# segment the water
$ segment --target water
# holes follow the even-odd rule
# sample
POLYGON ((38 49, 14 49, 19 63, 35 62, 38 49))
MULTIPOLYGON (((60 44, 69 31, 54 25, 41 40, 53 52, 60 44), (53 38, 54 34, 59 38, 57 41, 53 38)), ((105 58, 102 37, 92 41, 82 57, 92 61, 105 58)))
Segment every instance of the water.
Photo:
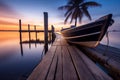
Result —
MULTIPOLYGON (((39 64, 41 60, 44 55, 43 51, 44 49, 44 45, 43 43, 39 44, 32 44, 31 43, 31 47, 29 47, 30 45, 28 44, 21 44, 20 46, 19 33, 15 32, 0 32, 0 35, 4 35, 5 36, 0 36, 0 80, 18 80, 25 79, 29 76, 32 71, 37 65, 38 64, 39 64)), ((24 36, 28 34, 22 34, 24 38, 23 40, 27 40, 28 39, 27 35, 26 37, 24 36)), ((43 35, 42 35, 37 38, 41 40, 43 39, 43 35)), ((34 37, 31 38, 34 39, 34 37)), ((49 46, 50 48, 50 45, 49 46)))
MULTIPOLYGON (((109 46, 115 47, 120 49, 120 32, 113 32, 109 33, 109 46)), ((102 44, 107 45, 107 39, 105 35, 103 39, 101 42, 102 44)))

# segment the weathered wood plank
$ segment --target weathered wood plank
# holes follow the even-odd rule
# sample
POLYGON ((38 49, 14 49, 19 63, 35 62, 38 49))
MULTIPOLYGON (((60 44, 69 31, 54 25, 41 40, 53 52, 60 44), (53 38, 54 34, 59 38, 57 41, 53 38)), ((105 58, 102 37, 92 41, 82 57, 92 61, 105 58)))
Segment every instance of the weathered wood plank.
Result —
POLYGON ((74 46, 69 46, 68 48, 71 56, 73 60, 74 65, 75 67, 80 80, 96 80, 93 75, 92 75, 90 71, 83 61, 78 53, 73 47, 74 46), (86 76, 87 76, 87 77, 86 78, 86 76))
POLYGON ((91 57, 91 59, 93 59, 98 62, 107 69, 114 78, 115 80, 119 80, 120 78, 120 64, 112 59, 112 58, 107 57, 109 56, 104 56, 97 52, 93 50, 88 48, 84 48, 84 51, 87 51, 85 53, 91 57))
POLYGON ((57 41, 55 45, 58 46, 60 46, 61 45, 60 40, 61 39, 57 39, 57 41))
POLYGON ((108 46, 108 50, 107 47, 104 45, 100 44, 99 46, 93 49, 94 50, 99 53, 104 55, 111 59, 115 60, 116 62, 120 63, 120 49, 108 46), (107 52, 106 50, 107 48, 107 52))
POLYGON ((51 47, 44 57, 43 58, 43 59, 37 67, 36 67, 28 78, 27 80, 43 80, 45 79, 48 72, 49 68, 51 64, 51 62, 53 58, 54 54, 56 50, 56 46, 51 46, 51 47), (38 79, 39 75, 41 77, 38 79))
POLYGON ((58 55, 58 60, 56 73, 55 78, 55 80, 62 80, 63 76, 62 72, 63 74, 63 68, 62 67, 63 63, 62 62, 62 56, 63 58, 62 53, 61 47, 62 48, 61 46, 58 46, 56 52, 58 55))
MULTIPOLYGON (((108 46, 108 51, 119 54, 120 56, 120 49, 114 47, 108 46)), ((98 49, 104 50, 107 46, 102 44, 101 44, 95 48, 98 49)))
POLYGON ((61 46, 60 41, 54 41, 56 42, 52 45, 55 46, 60 46, 60 44, 61 46))
POLYGON ((60 39, 57 37, 59 36, 57 36, 53 44, 51 45, 56 46, 62 44, 60 43, 60 39))
POLYGON ((104 72, 97 66, 96 67, 95 63, 92 62, 88 57, 84 55, 85 54, 81 52, 81 51, 74 47, 74 48, 77 52, 77 54, 78 52, 84 62, 91 72, 92 75, 93 73, 93 77, 94 76, 96 80, 114 80, 104 72))
POLYGON ((63 62, 63 80, 78 80, 78 76, 77 75, 74 67, 71 59, 67 48, 66 46, 62 46, 63 62))
POLYGON ((52 46, 56 46, 57 42, 56 39, 53 44, 52 45, 52 46))
MULTIPOLYGON (((58 56, 57 53, 58 47, 55 52, 55 54, 53 58, 52 62, 49 69, 48 75, 47 75, 45 80, 54 80, 56 72, 57 64, 58 60, 58 56)), ((40 75, 40 77, 41 77, 41 76, 40 75)), ((40 78, 39 77, 39 79, 40 79, 40 78)))
POLYGON ((68 41, 65 41, 62 37, 61 39, 60 43, 61 41, 61 46, 68 46, 70 45, 66 42, 68 41))

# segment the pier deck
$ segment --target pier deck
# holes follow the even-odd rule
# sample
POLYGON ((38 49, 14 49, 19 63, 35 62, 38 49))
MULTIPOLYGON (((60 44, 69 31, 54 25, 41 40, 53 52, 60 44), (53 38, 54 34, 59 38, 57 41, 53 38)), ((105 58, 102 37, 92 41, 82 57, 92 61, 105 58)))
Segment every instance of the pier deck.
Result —
POLYGON ((27 80, 114 80, 104 72, 92 61, 85 55, 84 54, 84 53, 74 46, 70 45, 67 43, 66 42, 61 36, 57 35, 57 37, 55 41, 51 47, 43 58, 41 62, 38 65, 33 71, 30 76, 29 76, 27 80))
POLYGON ((120 49, 113 47, 100 44, 100 45, 95 48, 86 48, 82 47, 81 49, 84 53, 85 54, 91 59, 103 66, 109 73, 114 79, 115 80, 120 80, 120 49))

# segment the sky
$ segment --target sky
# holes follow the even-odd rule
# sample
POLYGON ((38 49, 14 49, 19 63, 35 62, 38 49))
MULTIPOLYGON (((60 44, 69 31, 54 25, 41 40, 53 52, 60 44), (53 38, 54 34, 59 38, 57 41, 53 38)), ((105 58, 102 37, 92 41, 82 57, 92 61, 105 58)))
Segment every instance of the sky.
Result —
MULTIPOLYGON (((59 11, 58 8, 60 6, 66 5, 68 0, 0 0, 0 30, 18 30, 19 28, 19 19, 23 20, 22 21, 22 29, 26 29, 28 28, 27 25, 28 24, 32 25, 31 28, 32 29, 34 29, 33 25, 36 25, 38 26, 37 29, 43 29, 44 23, 44 19, 43 12, 48 12, 48 16, 49 28, 52 25, 54 25, 55 29, 59 31, 61 28, 62 27, 68 27, 75 23, 69 24, 64 24, 65 17, 64 16, 64 11, 59 11)), ((95 1, 101 4, 103 6, 99 7, 95 7, 89 8, 88 9, 89 12, 92 17, 92 21, 93 21, 107 14, 113 14, 113 18, 115 22, 108 30, 119 30, 120 32, 120 0, 85 0, 88 1, 95 1)), ((110 45, 119 47, 120 49, 120 33, 118 32, 114 32, 116 33, 110 33, 110 45)), ((16 38, 16 34, 8 35, 8 33, 2 32, 0 32, 0 34, 3 34, 0 36, 0 40, 7 40, 6 37, 10 36, 10 38, 16 38)), ((82 25, 91 22, 84 16, 82 23, 76 25, 82 25)), ((106 44, 106 38, 104 38, 102 42, 105 44, 106 44)))
MULTIPOLYGON (((68 0, 0 0, 0 29, 6 29, 6 28, 10 29, 15 28, 18 24, 19 19, 21 19, 23 24, 25 24, 38 25, 43 26, 43 22, 44 20, 43 16, 43 12, 48 12, 49 19, 49 26, 53 25, 57 28, 66 27, 66 26, 70 26, 70 24, 65 24, 67 25, 62 24, 64 23, 65 16, 64 18, 64 12, 58 10, 58 7, 66 4, 68 0), (11 25, 13 26, 8 26, 11 25)), ((88 11, 89 11, 91 15, 93 20, 97 19, 98 18, 107 14, 112 13, 113 15, 114 20, 115 18, 116 25, 119 25, 120 9, 119 11, 120 5, 119 7, 120 0, 85 0, 88 1, 95 1, 101 4, 103 6, 99 7, 89 8, 88 11)), ((89 20, 85 17, 84 17, 82 22, 83 24, 89 22, 89 20)), ((80 25, 82 24, 77 24, 80 25)))

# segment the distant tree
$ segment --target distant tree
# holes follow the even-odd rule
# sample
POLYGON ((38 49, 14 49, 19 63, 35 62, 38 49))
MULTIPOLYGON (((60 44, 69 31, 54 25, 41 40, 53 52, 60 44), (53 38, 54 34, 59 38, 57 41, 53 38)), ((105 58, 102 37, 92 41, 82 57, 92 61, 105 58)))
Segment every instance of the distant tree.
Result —
POLYGON ((78 21, 78 18, 80 23, 83 17, 83 15, 87 16, 90 21, 91 19, 91 17, 88 11, 89 6, 90 7, 95 7, 100 6, 102 5, 98 3, 93 1, 79 0, 68 0, 68 3, 65 5, 58 8, 60 10, 66 10, 66 13, 64 15, 66 18, 64 22, 66 24, 68 19, 71 18, 70 23, 74 22, 72 21, 75 20, 75 27, 77 24, 77 19, 78 21))

